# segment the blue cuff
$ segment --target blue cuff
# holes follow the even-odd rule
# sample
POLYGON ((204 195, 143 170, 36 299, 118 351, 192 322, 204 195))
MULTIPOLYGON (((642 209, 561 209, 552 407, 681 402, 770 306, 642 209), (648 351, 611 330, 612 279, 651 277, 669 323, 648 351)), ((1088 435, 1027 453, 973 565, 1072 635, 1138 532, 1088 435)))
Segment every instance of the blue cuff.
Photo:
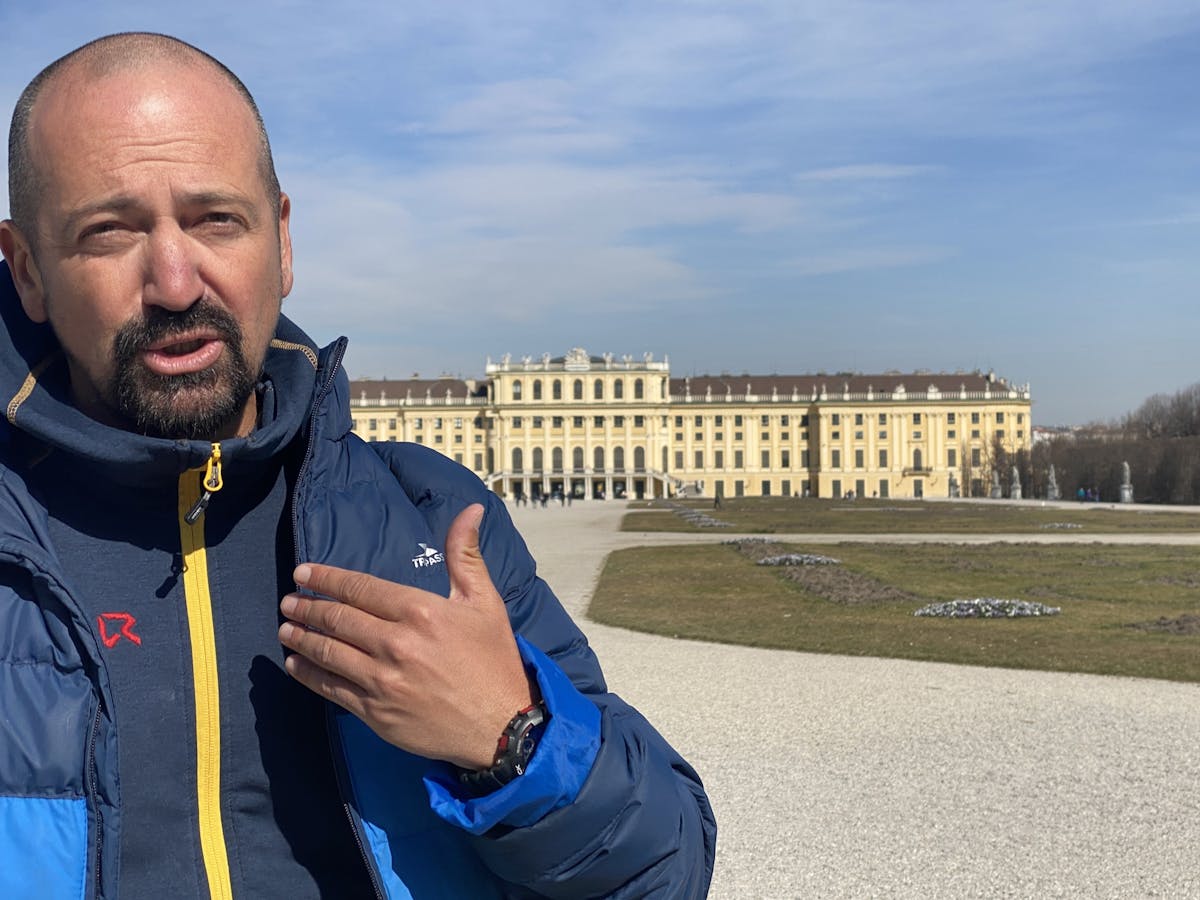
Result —
POLYGON ((553 661, 518 634, 517 645, 527 669, 534 672, 549 715, 549 720, 525 773, 497 791, 480 798, 465 798, 454 767, 439 763, 423 778, 432 809, 441 818, 474 834, 482 834, 496 826, 525 827, 533 824, 551 812, 574 802, 591 769, 600 745, 600 713, 596 706, 581 693, 553 661))

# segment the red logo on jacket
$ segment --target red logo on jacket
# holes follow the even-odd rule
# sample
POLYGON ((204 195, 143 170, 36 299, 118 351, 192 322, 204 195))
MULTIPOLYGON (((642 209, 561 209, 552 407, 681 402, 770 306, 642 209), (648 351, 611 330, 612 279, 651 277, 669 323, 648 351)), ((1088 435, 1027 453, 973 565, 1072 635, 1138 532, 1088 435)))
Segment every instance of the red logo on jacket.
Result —
POLYGON ((136 645, 141 645, 142 641, 141 637, 132 630, 137 620, 132 614, 116 612, 114 613, 101 613, 97 618, 98 625, 101 639, 105 647, 111 648, 123 637, 128 639, 136 645), (111 623, 115 629, 110 633, 109 627, 111 623))

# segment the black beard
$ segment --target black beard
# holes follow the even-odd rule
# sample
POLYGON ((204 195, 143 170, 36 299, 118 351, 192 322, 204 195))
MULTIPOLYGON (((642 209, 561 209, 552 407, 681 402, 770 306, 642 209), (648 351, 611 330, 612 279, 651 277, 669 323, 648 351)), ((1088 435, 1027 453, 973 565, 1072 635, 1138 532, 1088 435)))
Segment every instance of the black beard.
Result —
POLYGON ((255 388, 256 376, 252 374, 244 353, 242 332, 236 320, 226 311, 210 301, 201 299, 182 312, 171 312, 158 307, 150 307, 142 317, 123 326, 114 339, 114 374, 106 392, 108 405, 139 432, 154 438, 208 440, 242 413, 255 388), (225 344, 225 351, 214 365, 202 371, 166 376, 148 370, 139 358, 140 352, 157 341, 184 333, 197 327, 216 332, 225 344))

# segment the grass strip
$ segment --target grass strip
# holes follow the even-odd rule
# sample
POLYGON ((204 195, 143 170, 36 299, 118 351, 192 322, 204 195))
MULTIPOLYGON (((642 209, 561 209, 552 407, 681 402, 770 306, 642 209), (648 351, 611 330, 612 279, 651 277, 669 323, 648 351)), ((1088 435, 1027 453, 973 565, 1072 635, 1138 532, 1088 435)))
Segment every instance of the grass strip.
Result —
POLYGON ((609 556, 588 614, 597 622, 674 637, 811 652, 941 661, 950 663, 1200 681, 1200 581, 1194 548, 1175 546, 992 544, 981 545, 844 543, 817 547, 800 544, 737 546, 719 544, 631 548, 609 556), (1028 600, 1063 608, 1054 617, 1002 620, 917 618, 913 612, 928 603, 978 596, 1028 600), (796 576, 793 569, 755 565, 758 557, 778 551, 824 554, 838 558, 842 565, 796 576))
POLYGON ((702 532, 711 530, 688 523, 679 513, 685 508, 701 512, 729 526, 721 530, 744 533, 832 534, 915 533, 950 534, 975 532, 1005 534, 1032 532, 1047 533, 1063 532, 1081 536, 1139 532, 1184 533, 1200 531, 1200 513, 1169 510, 1132 510, 1106 505, 1081 503, 1076 507, 1044 507, 1034 501, 1022 505, 863 499, 853 501, 779 497, 728 499, 716 510, 710 501, 634 501, 623 521, 622 531, 702 532))

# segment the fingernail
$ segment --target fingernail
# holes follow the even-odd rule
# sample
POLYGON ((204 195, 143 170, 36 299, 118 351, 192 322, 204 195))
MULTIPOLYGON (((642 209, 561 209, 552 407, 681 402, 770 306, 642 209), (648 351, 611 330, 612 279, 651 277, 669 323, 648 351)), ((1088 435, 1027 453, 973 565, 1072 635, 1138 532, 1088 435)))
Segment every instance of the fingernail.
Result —
POLYGON ((281 611, 286 615, 290 615, 294 612, 298 605, 298 601, 295 596, 289 594, 282 598, 280 605, 281 611))
POLYGON ((294 580, 298 586, 302 586, 307 583, 311 576, 311 565, 303 564, 294 569, 294 580))
POLYGON ((284 623, 279 627, 278 635, 281 642, 285 642, 290 639, 294 631, 294 626, 290 623, 284 623))

